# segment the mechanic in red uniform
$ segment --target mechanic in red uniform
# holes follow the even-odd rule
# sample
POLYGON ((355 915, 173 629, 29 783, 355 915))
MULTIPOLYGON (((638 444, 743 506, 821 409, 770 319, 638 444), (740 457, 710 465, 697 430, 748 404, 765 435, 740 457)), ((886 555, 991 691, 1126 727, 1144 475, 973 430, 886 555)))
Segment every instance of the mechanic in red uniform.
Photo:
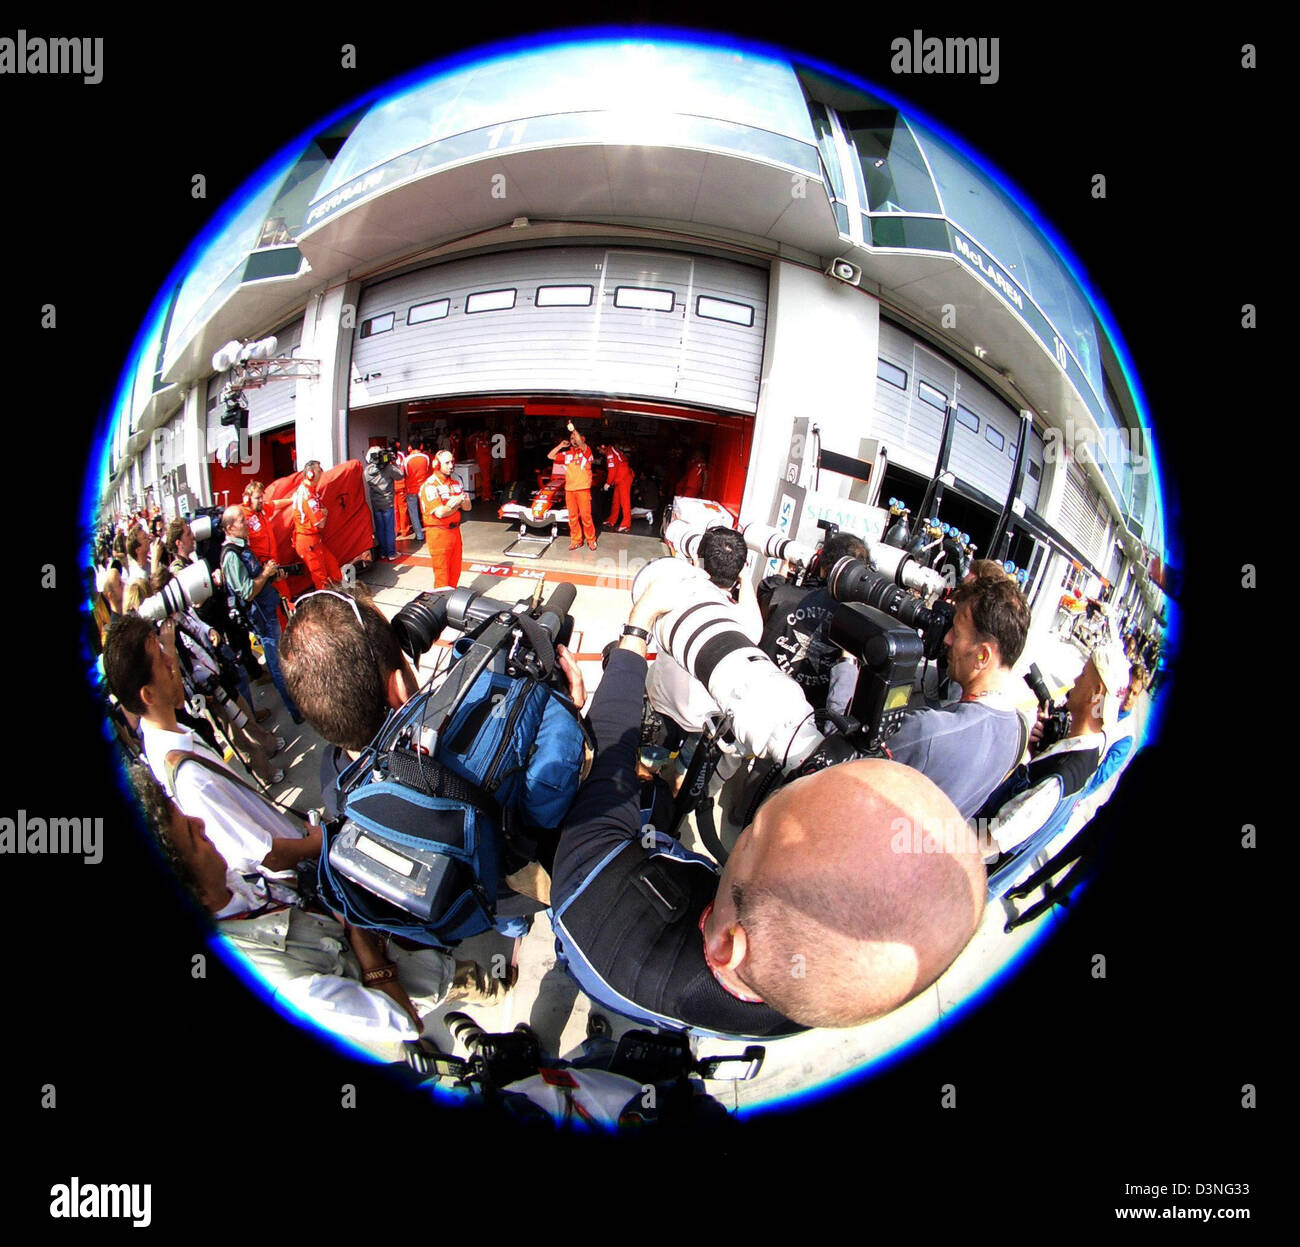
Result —
MULTIPOLYGON (((264 509, 264 483, 254 480, 245 487, 242 509, 246 524, 248 546, 258 561, 264 565, 272 560, 280 562, 271 523, 271 514, 264 509)), ((288 595, 282 579, 273 578, 272 583, 283 599, 288 595)), ((279 509, 292 505, 292 499, 278 499, 273 501, 272 508, 279 509)))
POLYGON ((455 462, 450 451, 444 450, 437 453, 435 470, 420 489, 421 510, 433 567, 434 588, 457 587, 461 572, 462 539, 459 530, 463 511, 470 509, 471 501, 464 491, 460 481, 451 473, 455 462))
POLYGON ((324 473, 319 461, 311 460, 303 467, 303 480, 294 492, 291 503, 294 528, 294 548, 310 572, 315 589, 321 589, 342 581, 342 573, 334 554, 325 546, 323 534, 327 521, 327 512, 316 486, 324 473))
POLYGON ((409 446, 405 461, 407 506, 413 533, 418 542, 424 542, 424 534, 421 522, 420 490, 432 472, 432 461, 423 442, 417 447, 409 446))
POLYGON ((595 550, 597 546, 595 526, 592 518, 590 493, 593 456, 583 437, 569 422, 570 436, 548 452, 548 459, 563 463, 565 471, 565 495, 569 518, 571 538, 569 549, 574 551, 583 544, 584 537, 589 548, 595 550))
POLYGON ((624 454, 615 446, 606 444, 597 447, 606 458, 607 469, 606 490, 612 490, 612 506, 605 524, 622 533, 629 532, 632 519, 630 500, 630 490, 634 475, 624 454), (620 511, 622 519, 619 523, 620 511))
POLYGON ((684 473, 675 490, 676 497, 701 497, 708 477, 707 464, 703 451, 696 450, 691 456, 684 473))

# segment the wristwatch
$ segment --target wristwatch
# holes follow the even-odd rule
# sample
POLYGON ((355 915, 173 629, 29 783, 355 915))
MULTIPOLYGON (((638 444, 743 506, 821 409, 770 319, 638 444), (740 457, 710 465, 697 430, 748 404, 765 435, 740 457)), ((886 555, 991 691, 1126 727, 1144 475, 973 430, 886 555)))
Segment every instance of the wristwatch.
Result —
POLYGON ((648 643, 651 634, 646 630, 629 623, 624 625, 621 635, 625 637, 629 636, 634 637, 648 643))

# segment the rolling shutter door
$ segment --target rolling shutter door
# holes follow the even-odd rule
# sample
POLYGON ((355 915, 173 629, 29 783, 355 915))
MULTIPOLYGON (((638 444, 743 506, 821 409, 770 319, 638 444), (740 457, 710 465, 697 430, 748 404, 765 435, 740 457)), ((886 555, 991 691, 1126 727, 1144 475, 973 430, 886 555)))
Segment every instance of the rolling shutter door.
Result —
POLYGON ((1103 565, 1106 552, 1104 548, 1107 526, 1105 514, 1099 496, 1092 488, 1083 469, 1077 463, 1071 462, 1068 467, 1059 522, 1060 530, 1084 551, 1097 566, 1103 565))
POLYGON ((1045 458, 1043 437, 1035 430, 1031 429, 1019 497, 1028 507, 1037 510, 1039 501, 1045 458))
POLYGON ((675 395, 680 401, 754 413, 762 367, 768 274, 760 269, 708 258, 696 258, 693 263, 692 286, 686 325, 686 335, 675 395))
POLYGON ((926 474, 932 476, 939 453, 946 407, 954 396, 956 385, 956 371, 952 365, 918 344, 914 348, 915 377, 909 393, 910 409, 905 445, 926 474))
MULTIPOLYGON (((913 373, 913 341, 894 326, 882 320, 879 329, 879 363, 875 395, 872 433, 886 446, 889 461, 913 468, 913 458, 907 455, 905 443, 913 373)), ((915 469, 927 474, 934 468, 932 463, 915 469)))
MULTIPOLYGON (((244 392, 249 408, 249 434, 258 434, 294 422, 296 382, 287 379, 273 381, 265 385, 244 392)), ((299 320, 277 334, 279 356, 291 356, 297 353, 302 337, 303 322, 299 320)))
POLYGON ((752 414, 756 410, 766 310, 767 273, 731 262, 664 253, 580 248, 552 248, 497 254, 443 264, 376 284, 363 292, 353 350, 351 404, 356 407, 420 398, 477 393, 599 393, 690 402, 752 414))
POLYGON ((955 424, 949 467, 957 475, 999 502, 1004 502, 1009 492, 1014 468, 1014 448, 1018 433, 1019 419, 1009 406, 971 378, 962 375, 958 382, 959 419, 955 424), (978 420, 979 428, 974 430, 960 420, 969 420, 968 412, 978 420))

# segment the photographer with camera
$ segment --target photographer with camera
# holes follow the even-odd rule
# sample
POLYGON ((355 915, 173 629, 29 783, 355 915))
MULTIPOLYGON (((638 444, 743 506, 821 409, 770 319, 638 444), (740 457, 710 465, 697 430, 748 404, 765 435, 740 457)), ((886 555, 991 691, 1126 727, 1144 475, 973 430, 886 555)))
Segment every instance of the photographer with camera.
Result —
POLYGON ((280 596, 273 583, 283 575, 282 570, 273 558, 262 565, 249 547, 250 531, 244 508, 233 504, 223 513, 222 524, 226 539, 222 549, 222 574, 232 599, 239 604, 237 608, 261 642, 268 672, 278 693, 296 725, 302 725, 303 717, 285 684, 279 661, 281 630, 278 616, 280 596))
MULTIPOLYGON (((796 682, 814 710, 826 707, 833 669, 842 661, 842 651, 828 639, 827 631, 837 603, 831 595, 824 578, 841 558, 869 561, 865 544, 850 532, 840 530, 826 540, 818 554, 812 579, 796 585, 783 576, 766 576, 759 584, 756 596, 764 627, 757 646, 776 663, 777 668, 796 682)), ((836 704, 830 708, 843 711, 846 704, 836 704)), ((851 667, 850 682, 857 668, 851 667)))
MULTIPOLYGON (((984 900, 984 877, 975 840, 945 796, 925 776, 886 760, 864 759, 838 764, 788 783, 765 801, 737 840, 722 869, 641 821, 637 761, 647 638, 659 618, 682 604, 678 574, 646 577, 589 711, 598 753, 562 827, 552 882, 553 925, 573 977, 593 1001, 639 1022, 741 1038, 788 1035, 811 1026, 853 1027, 892 1010, 934 982, 964 947, 980 922, 984 900), (898 851, 894 846, 900 818, 916 829, 944 829, 930 852, 898 851)), ((764 661, 738 637, 738 662, 764 661)))
POLYGON ((951 798, 965 818, 972 816, 1023 755, 1027 740, 1024 720, 1010 698, 1012 670, 1023 650, 1031 621, 1028 604, 1015 581, 1005 576, 978 576, 957 587, 951 599, 956 611, 945 641, 950 678, 962 687, 961 700, 939 707, 908 710, 888 746, 892 758, 925 773, 951 798))
POLYGON ((126 710, 138 716, 150 770, 186 815, 204 820, 211 839, 230 869, 242 873, 291 871, 299 861, 319 856, 321 840, 319 829, 309 829, 276 808, 231 771, 222 759, 177 722, 176 710, 184 704, 184 688, 174 647, 173 626, 168 622, 159 627, 135 614, 115 617, 105 635, 104 672, 110 690, 126 710))
MULTIPOLYGON (((302 597, 283 637, 281 652, 287 684, 312 726, 335 747, 322 758, 321 792, 328 816, 339 818, 337 780, 351 761, 374 740, 392 711, 402 710, 420 691, 419 680, 391 625, 360 586, 345 592, 325 592, 302 597)), ((581 672, 567 647, 556 646, 557 663, 567 680, 578 707, 586 697, 581 672)), ((429 645, 446 622, 444 613, 437 622, 429 622, 426 637, 429 645)), ((442 597, 433 610, 416 612, 434 618, 445 605, 445 595, 426 595, 432 599, 442 597)), ((549 868, 551 853, 543 848, 543 865, 549 868)))
POLYGON ((393 562, 397 560, 395 526, 396 485, 404 480, 404 474, 395 462, 394 452, 387 447, 374 446, 367 453, 364 474, 368 502, 373 515, 380 561, 393 562))
POLYGON ((272 992, 329 1030, 375 1044, 415 1040, 423 1032, 423 1015, 449 1002, 466 1002, 487 1008, 501 1000, 500 992, 489 1000, 478 986, 487 977, 479 965, 433 950, 408 951, 375 933, 349 925, 301 894, 295 880, 232 870, 208 836, 204 819, 183 814, 145 766, 133 765, 128 775, 143 807, 149 825, 184 888, 216 922, 218 930, 251 964, 272 992))
POLYGON ((1108 641, 1095 645, 1066 697, 1069 727, 1064 737, 1040 748, 1047 716, 1041 711, 1030 738, 1031 761, 1017 770, 994 790, 978 813, 978 818, 989 820, 989 857, 1006 854, 1040 833, 1051 834, 1063 827, 1106 752, 1109 731, 1113 731, 1120 704, 1128 698, 1129 666, 1118 642, 1108 641))
MULTIPOLYGON (((668 735, 663 744, 671 750, 677 749, 688 735, 702 732, 708 714, 719 712, 719 707, 706 688, 665 651, 660 651, 650 665, 645 692, 651 707, 665 719, 668 735)), ((730 597, 734 592, 743 633, 756 643, 761 632, 761 622, 752 587, 742 573, 748 555, 743 536, 737 530, 715 525, 704 531, 693 546, 693 554, 681 551, 693 565, 701 569, 711 584, 730 597)))

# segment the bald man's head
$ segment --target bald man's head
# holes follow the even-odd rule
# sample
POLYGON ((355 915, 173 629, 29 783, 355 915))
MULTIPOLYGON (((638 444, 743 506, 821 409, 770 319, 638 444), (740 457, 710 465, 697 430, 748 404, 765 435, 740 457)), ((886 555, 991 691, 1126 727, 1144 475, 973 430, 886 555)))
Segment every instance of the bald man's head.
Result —
POLYGON ((241 537, 246 535, 246 531, 241 531, 244 526, 244 510, 239 504, 231 504, 222 512, 222 528, 227 535, 241 537))
POLYGON ((736 932, 736 943, 710 950, 724 963, 729 951, 739 981, 784 1015, 808 1026, 841 1027, 857 1025, 896 1008, 934 982, 968 943, 982 916, 986 883, 978 842, 951 801, 922 773, 888 760, 867 760, 842 764, 788 785, 764 805, 728 860, 715 904, 714 938, 723 931, 736 932))

